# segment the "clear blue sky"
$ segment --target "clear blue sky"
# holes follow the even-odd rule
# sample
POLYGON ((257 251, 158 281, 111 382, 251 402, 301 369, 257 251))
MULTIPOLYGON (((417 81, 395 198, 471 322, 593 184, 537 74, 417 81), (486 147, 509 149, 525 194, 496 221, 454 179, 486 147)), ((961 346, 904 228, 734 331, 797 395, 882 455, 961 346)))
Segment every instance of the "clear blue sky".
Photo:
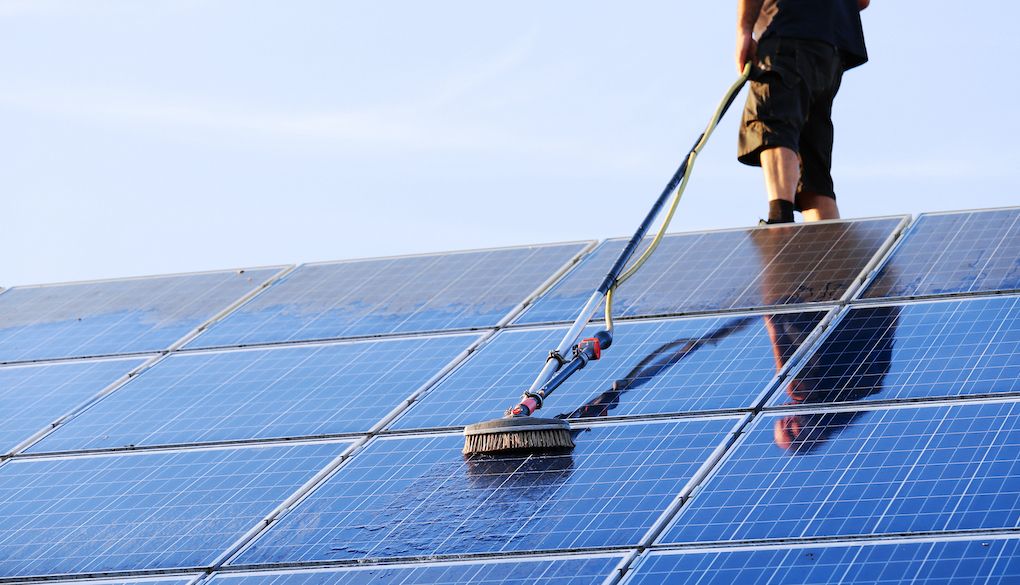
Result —
MULTIPOLYGON (((734 74, 735 1, 554 2, 246 0, 0 0, 0 198, 0 286, 608 237, 630 234, 701 128, 734 74)), ((972 3, 875 0, 863 16, 872 62, 847 74, 836 107, 836 186, 844 216, 853 217, 1018 204, 1017 38, 1020 4, 1000 0, 972 3)), ((700 160, 673 231, 752 225, 765 210, 760 173, 734 161, 737 112, 733 110, 700 160)))

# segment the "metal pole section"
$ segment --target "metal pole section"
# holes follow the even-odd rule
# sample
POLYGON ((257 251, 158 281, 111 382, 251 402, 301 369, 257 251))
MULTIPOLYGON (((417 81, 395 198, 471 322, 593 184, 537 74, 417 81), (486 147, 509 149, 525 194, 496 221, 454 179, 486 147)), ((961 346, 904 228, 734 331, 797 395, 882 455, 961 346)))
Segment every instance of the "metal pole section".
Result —
MULTIPOLYGON (((576 343, 583 329, 587 324, 627 263, 631 258, 664 206, 681 182, 688 166, 689 156, 685 156, 683 161, 662 192, 607 274, 603 282, 593 293, 586 304, 582 309, 556 349, 561 355, 565 355, 576 343)), ((545 384, 561 366, 556 359, 548 359, 540 373, 531 386, 528 392, 535 392, 545 384)), ((702 134, 695 143, 695 147, 699 144, 704 134, 702 134)))
MULTIPOLYGON (((555 350, 564 356, 575 344, 582 331, 597 309, 605 295, 596 290, 591 296, 570 328, 565 334, 555 350)), ((556 372, 560 366, 559 361, 549 358, 540 373, 527 392, 535 392, 543 386, 556 372)))
MULTIPOLYGON (((647 233, 655 219, 671 196, 678 187, 686 173, 690 157, 689 153, 671 178, 637 230, 629 241, 597 290, 601 294, 605 295, 614 284, 626 264, 630 259, 647 233)), ((691 150, 693 152, 704 137, 703 132, 695 142, 691 150)))

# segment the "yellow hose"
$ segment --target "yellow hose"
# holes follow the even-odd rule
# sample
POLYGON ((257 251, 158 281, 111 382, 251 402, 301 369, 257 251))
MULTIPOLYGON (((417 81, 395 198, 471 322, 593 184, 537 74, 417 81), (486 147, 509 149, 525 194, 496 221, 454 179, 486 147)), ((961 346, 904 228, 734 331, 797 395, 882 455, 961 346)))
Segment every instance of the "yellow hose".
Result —
POLYGON ((735 95, 747 80, 750 73, 751 63, 747 62, 739 78, 729 89, 719 103, 710 121, 701 138, 688 155, 686 169, 668 210, 658 231, 651 242, 638 259, 633 262, 630 267, 624 270, 607 292, 605 300, 605 317, 606 329, 612 333, 614 325, 612 315, 613 294, 616 288, 636 273, 658 247, 670 224, 692 173, 697 156, 705 145, 724 114, 727 107, 735 95))

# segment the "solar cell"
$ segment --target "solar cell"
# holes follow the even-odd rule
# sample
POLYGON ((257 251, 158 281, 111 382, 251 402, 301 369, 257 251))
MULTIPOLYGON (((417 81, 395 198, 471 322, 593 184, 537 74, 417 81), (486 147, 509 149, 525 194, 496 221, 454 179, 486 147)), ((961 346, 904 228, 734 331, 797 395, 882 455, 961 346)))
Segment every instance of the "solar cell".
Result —
MULTIPOLYGON (((806 224, 674 235, 664 238, 658 250, 635 276, 622 285, 614 300, 614 315, 620 317, 677 314, 690 312, 777 306, 785 304, 839 300, 880 250, 904 219, 897 217, 843 222, 806 224)), ((517 323, 537 323, 571 321, 602 279, 626 242, 621 239, 605 242, 517 319, 517 323)))
POLYGON ((259 286, 280 269, 267 268, 58 285, 15 287, 0 295, 0 363, 9 362, 147 352, 166 349, 191 331, 259 286))
POLYGON ((152 569, 191 568, 209 564, 252 527, 343 451, 349 443, 320 443, 314 444, 160 452, 45 459, 14 459, 0 469, 0 575, 15 577, 152 569))
POLYGON ((350 569, 283 572, 243 573, 239 574, 221 573, 214 576, 210 585, 373 585, 377 584, 396 585, 585 585, 604 583, 621 560, 622 556, 598 556, 590 558, 563 558, 552 560, 535 560, 526 558, 482 563, 439 563, 394 567, 369 567, 350 569))
POLYGON ((999 291, 1020 289, 1020 207, 1016 208, 936 214, 922 214, 911 227, 872 284, 865 291, 862 297, 870 299, 886 297, 917 296, 953 293, 999 291))
MULTIPOLYGON (((578 372, 553 395, 545 406, 544 415, 575 418, 691 412, 751 407, 777 373, 777 358, 784 364, 824 316, 823 311, 774 315, 753 315, 632 322, 622 322, 616 327, 614 343, 597 362, 578 372)), ((504 330, 397 420, 392 428, 453 426, 476 423, 481 413, 499 414, 526 390, 563 333, 564 328, 504 330)))
POLYGON ((1020 515, 1020 402, 944 406, 790 414, 760 417, 700 491, 689 501, 662 542, 726 541, 1017 528, 1020 515))
POLYGON ((305 265, 210 329, 191 343, 189 347, 206 347, 304 340, 311 340, 495 326, 539 287, 585 248, 588 244, 573 243, 469 252, 305 265))
POLYGON ((682 554, 653 553, 642 559, 625 585, 772 585, 780 583, 787 585, 886 585, 900 583, 935 585, 1004 585, 1020 582, 1020 553, 1017 539, 1001 540, 989 539, 885 544, 824 546, 682 554))
POLYGON ((143 359, 120 359, 24 366, 11 366, 0 368, 0 454, 6 453, 93 396, 142 363, 143 359))
POLYGON ((1020 296, 983 298, 852 308, 796 373, 794 378, 773 401, 773 405, 909 399, 1020 392, 1020 296))
POLYGON ((481 336, 470 334, 320 345, 311 345, 216 352, 180 353, 167 358, 33 446, 32 452, 291 437, 368 431, 481 336))
POLYGON ((491 458, 462 456, 463 436, 454 434, 377 439, 233 561, 237 564, 377 558, 508 551, 567 549, 638 544, 706 460, 730 435, 738 418, 723 418, 599 426, 575 431, 577 447, 572 453, 491 458))

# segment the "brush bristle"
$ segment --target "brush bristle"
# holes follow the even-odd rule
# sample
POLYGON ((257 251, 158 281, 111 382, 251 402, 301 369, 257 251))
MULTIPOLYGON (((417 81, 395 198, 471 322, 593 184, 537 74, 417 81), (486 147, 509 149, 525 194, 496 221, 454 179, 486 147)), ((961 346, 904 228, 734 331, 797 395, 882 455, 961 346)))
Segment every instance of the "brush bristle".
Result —
POLYGON ((571 449, 575 446, 569 430, 565 429, 550 429, 538 430, 518 429, 500 433, 494 433, 465 436, 464 455, 499 453, 517 451, 571 449))

